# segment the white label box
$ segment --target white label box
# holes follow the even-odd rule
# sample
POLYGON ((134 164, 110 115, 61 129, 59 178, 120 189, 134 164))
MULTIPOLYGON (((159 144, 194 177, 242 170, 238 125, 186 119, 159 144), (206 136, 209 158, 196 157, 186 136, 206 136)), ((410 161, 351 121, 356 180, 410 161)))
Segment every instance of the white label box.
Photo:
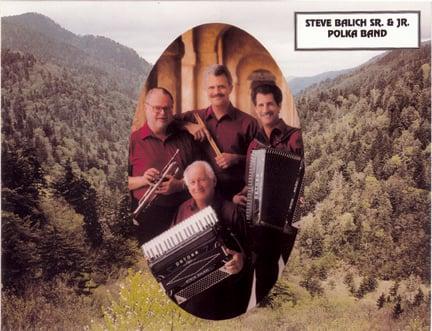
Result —
POLYGON ((367 12, 295 12, 295 50, 370 50, 404 48, 420 48, 420 11, 369 11, 367 12))

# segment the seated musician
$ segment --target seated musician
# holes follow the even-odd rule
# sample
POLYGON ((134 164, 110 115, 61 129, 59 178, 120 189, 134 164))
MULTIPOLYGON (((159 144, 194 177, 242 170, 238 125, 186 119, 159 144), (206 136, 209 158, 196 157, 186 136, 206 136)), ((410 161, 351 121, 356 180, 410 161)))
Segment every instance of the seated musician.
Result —
MULTIPOLYGON (((282 91, 274 84, 261 84, 252 89, 251 97, 261 127, 255 139, 250 143, 247 154, 246 178, 248 172, 250 157, 252 150, 267 147, 284 151, 303 156, 303 146, 301 130, 297 128, 290 127, 279 117, 281 108, 282 98, 282 91)), ((256 287, 256 299, 258 303, 266 296, 276 282, 286 263, 293 246, 297 230, 293 227, 293 233, 289 234, 285 234, 273 229, 264 227, 259 227, 252 230, 251 236, 253 243, 253 250, 256 255, 255 267, 256 287)), ((244 189, 233 197, 233 202, 242 206, 246 206, 247 196, 247 186, 244 189)), ((304 198, 300 197, 300 201, 304 198)))
MULTIPOLYGON (((244 252, 240 252, 238 248, 231 248, 227 247, 226 251, 231 257, 224 265, 225 270, 232 275, 223 281, 198 295, 181 305, 185 310, 199 317, 209 319, 217 320, 231 318, 240 315, 246 311, 249 298, 247 277, 251 278, 251 272, 243 272, 249 267, 245 263, 245 257, 244 252)), ((203 161, 196 161, 187 167, 184 173, 184 179, 192 198, 184 202, 180 207, 174 220, 174 225, 179 223, 193 215, 208 206, 212 206, 215 211, 222 226, 231 230, 241 244, 244 242, 244 216, 236 205, 229 201, 223 199, 215 192, 216 182, 216 177, 214 171, 208 163, 203 161)))
POLYGON ((156 191, 157 197, 149 208, 137 217, 138 224, 137 233, 138 240, 140 245, 168 229, 179 205, 189 197, 182 181, 183 170, 191 163, 200 158, 201 154, 190 134, 178 128, 173 120, 173 98, 169 91, 159 86, 148 91, 143 105, 146 118, 145 124, 131 135, 130 140, 128 186, 132 193, 136 209, 137 203, 159 178, 161 171, 178 149, 179 151, 174 160, 180 169, 175 175, 169 174, 156 191))

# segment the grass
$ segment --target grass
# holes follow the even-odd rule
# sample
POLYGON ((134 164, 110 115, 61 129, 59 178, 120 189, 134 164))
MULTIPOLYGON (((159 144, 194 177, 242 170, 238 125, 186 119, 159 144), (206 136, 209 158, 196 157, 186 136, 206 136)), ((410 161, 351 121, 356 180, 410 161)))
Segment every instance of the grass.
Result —
MULTIPOLYGON (((382 309, 378 309, 376 302, 382 292, 387 293, 394 282, 380 281, 377 290, 360 299, 354 298, 343 283, 343 272, 337 272, 331 275, 323 284, 326 293, 322 296, 313 297, 303 288, 298 285, 300 275, 290 275, 287 271, 280 283, 289 289, 289 297, 276 297, 273 308, 266 307, 262 308, 256 307, 244 315, 231 320, 214 322, 197 319, 173 306, 170 306, 171 311, 181 315, 182 323, 175 324, 172 319, 162 318, 158 320, 156 328, 148 327, 143 330, 188 330, 192 328, 198 330, 249 330, 253 331, 270 330, 354 330, 429 330, 430 321, 428 305, 425 303, 419 307, 411 308, 404 303, 404 311, 399 319, 393 319, 392 314, 394 303, 387 303, 382 309)), ((406 286, 403 282, 400 287, 403 296, 406 286)), ((163 305, 159 314, 163 317, 165 313, 163 305)), ((355 283, 360 284, 360 277, 355 277, 355 283)), ((104 328, 103 323, 98 325, 100 330, 104 328)), ((128 311, 129 316, 133 316, 133 312, 128 311)), ((115 321, 111 326, 115 328, 115 321)), ((154 297, 156 293, 151 293, 154 297)))
MULTIPOLYGON (((426 302, 416 308, 411 305, 412 295, 420 286, 426 297, 430 298, 429 286, 419 284, 419 280, 411 278, 400 283, 398 292, 401 296, 403 313, 396 319, 392 317, 394 302, 386 302, 382 309, 377 309, 377 299, 383 292, 387 296, 394 282, 390 281, 378 281, 378 287, 374 292, 366 294, 363 299, 356 299, 350 294, 343 281, 346 271, 342 268, 332 272, 322 284, 325 295, 312 297, 304 288, 298 285, 302 278, 295 266, 289 265, 279 284, 288 290, 286 295, 282 294, 274 298, 273 307, 256 307, 246 314, 231 320, 214 322, 198 319, 183 311, 168 300, 141 262, 134 270, 130 270, 121 280, 113 280, 94 290, 91 296, 78 296, 60 280, 50 285, 39 287, 35 286, 27 292, 24 298, 5 293, 2 294, 2 330, 74 330, 78 329, 97 330, 231 330, 241 331, 282 330, 314 331, 361 330, 394 330, 421 331, 430 329, 430 308, 426 302)), ((362 278, 355 276, 354 281, 357 287, 362 278)))

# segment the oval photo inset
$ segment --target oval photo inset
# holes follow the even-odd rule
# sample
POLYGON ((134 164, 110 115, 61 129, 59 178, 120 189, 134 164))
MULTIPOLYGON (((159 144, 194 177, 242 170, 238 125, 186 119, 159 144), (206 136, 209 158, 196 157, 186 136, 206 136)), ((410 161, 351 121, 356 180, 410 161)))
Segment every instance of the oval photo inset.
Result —
POLYGON ((213 320, 227 319, 241 315, 265 298, 281 274, 293 247, 297 230, 291 225, 298 220, 304 170, 302 137, 292 95, 277 64, 263 46, 249 34, 235 26, 214 23, 198 26, 182 34, 165 50, 153 68, 141 92, 134 119, 130 141, 128 185, 133 197, 133 211, 136 234, 151 271, 168 296, 182 308, 198 317, 213 320))

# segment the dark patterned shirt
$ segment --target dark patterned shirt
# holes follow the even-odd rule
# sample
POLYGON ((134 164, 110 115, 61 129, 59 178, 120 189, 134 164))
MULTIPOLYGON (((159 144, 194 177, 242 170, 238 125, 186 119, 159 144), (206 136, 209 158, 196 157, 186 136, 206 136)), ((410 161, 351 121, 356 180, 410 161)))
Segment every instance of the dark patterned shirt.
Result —
MULTIPOLYGON (((207 108, 183 113, 175 116, 178 119, 190 122, 195 122, 194 113, 199 115, 206 125, 208 130, 215 141, 221 152, 243 155, 246 155, 248 147, 257 133, 258 129, 258 124, 255 118, 248 114, 230 105, 228 112, 219 119, 217 119, 211 106, 207 108)), ((203 150, 207 159, 211 165, 215 172, 218 180, 218 188, 225 198, 229 199, 240 190, 245 184, 243 177, 245 169, 245 160, 239 163, 226 169, 222 169, 218 167, 215 161, 215 154, 209 143, 206 140, 203 144, 203 150)))
POLYGON ((261 148, 268 147, 293 153, 300 156, 304 155, 302 136, 300 128, 294 128, 286 125, 282 119, 279 119, 277 126, 272 130, 270 136, 270 140, 267 136, 263 128, 260 129, 255 138, 250 144, 248 148, 247 155, 245 177, 247 181, 248 174, 250 158, 252 150, 261 148))

